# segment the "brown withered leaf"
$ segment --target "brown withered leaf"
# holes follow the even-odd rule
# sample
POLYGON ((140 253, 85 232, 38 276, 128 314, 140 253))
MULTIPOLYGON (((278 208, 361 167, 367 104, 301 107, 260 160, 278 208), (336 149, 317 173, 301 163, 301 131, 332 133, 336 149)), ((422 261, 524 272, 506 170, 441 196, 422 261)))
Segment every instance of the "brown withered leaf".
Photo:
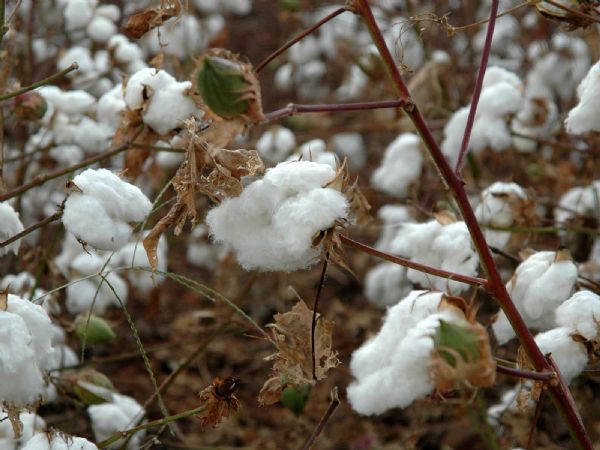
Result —
POLYGON ((231 414, 239 409, 240 403, 235 394, 239 387, 240 380, 237 378, 229 377, 224 380, 216 376, 211 385, 206 388, 199 394, 200 400, 205 405, 205 410, 199 414, 202 427, 206 427, 210 426, 214 428, 231 414))
MULTIPOLYGON (((544 387, 544 383, 540 381, 536 381, 519 379, 519 389, 516 402, 519 410, 524 411, 528 410, 532 401, 537 403, 539 400, 544 387)), ((516 360, 518 369, 529 370, 535 370, 535 369, 523 347, 519 346, 516 360)))
POLYGON ((5 288, 7 289, 1 290, 0 291, 0 311, 7 311, 8 305, 8 301, 9 287, 5 288))
POLYGON ((285 386, 285 382, 282 382, 280 376, 273 376, 266 381, 263 386, 258 396, 258 401, 261 406, 268 406, 277 403, 281 398, 282 393, 285 386))
POLYGON ((315 357, 316 365, 315 370, 316 380, 313 379, 311 342, 312 317, 313 313, 301 299, 288 313, 278 313, 274 316, 275 322, 266 326, 270 329, 278 350, 275 354, 268 356, 267 360, 274 361, 273 368, 276 374, 288 384, 297 385, 307 383, 312 385, 317 381, 325 378, 328 371, 339 364, 336 351, 332 350, 332 336, 335 325, 333 321, 325 319, 318 315, 315 332, 315 357))
POLYGON ((128 18, 127 22, 122 29, 123 34, 132 39, 139 39, 150 30, 160 26, 167 20, 180 14, 180 5, 179 1, 173 1, 169 2, 163 1, 160 7, 150 8, 138 13, 134 14, 128 18))

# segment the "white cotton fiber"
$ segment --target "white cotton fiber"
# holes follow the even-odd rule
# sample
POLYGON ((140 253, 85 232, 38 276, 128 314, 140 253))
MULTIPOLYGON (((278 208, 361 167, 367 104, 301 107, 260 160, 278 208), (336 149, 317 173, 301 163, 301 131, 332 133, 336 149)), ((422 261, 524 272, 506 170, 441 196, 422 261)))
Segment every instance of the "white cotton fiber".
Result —
POLYGON ((37 414, 26 412, 19 413, 19 420, 23 426, 23 429, 20 438, 15 438, 14 431, 10 421, 5 413, 0 411, 0 448, 4 450, 18 450, 23 448, 24 443, 28 442, 36 432, 42 432, 46 429, 46 425, 43 419, 37 414))
POLYGON ((406 276, 406 268, 397 264, 387 262, 383 262, 376 265, 367 272, 364 282, 364 293, 366 298, 374 304, 383 307, 393 305, 408 294, 412 289, 412 285, 408 280, 406 276))
POLYGON ((600 61, 591 67, 589 71, 577 88, 578 103, 569 113, 564 126, 569 134, 583 134, 592 131, 600 131, 600 61))
POLYGON ((21 450, 98 450, 97 446, 84 438, 66 435, 60 432, 53 431, 49 433, 37 433, 29 440, 21 450))
POLYGON ((544 354, 551 353, 553 358, 557 365, 567 384, 568 384, 583 371, 588 361, 588 355, 584 345, 573 340, 570 335, 573 332, 568 328, 560 327, 538 334, 535 338, 537 345, 544 354))
POLYGON ((265 131, 256 143, 256 149, 264 160, 272 162, 279 162, 285 160, 295 147, 296 145, 295 137, 292 131, 286 128, 278 127, 265 131))
POLYGON ((106 169, 88 169, 73 179, 76 190, 70 194, 66 202, 62 220, 67 230, 79 239, 100 250, 117 250, 127 243, 132 233, 132 228, 128 222, 141 222, 151 210, 152 204, 139 188, 122 180, 118 176, 106 169))
MULTIPOLYGON (((89 406, 88 411, 91 420, 95 438, 99 442, 108 438, 120 431, 124 431, 137 425, 137 421, 142 419, 145 411, 143 407, 134 399, 130 397, 116 393, 112 393, 111 398, 111 402, 89 406)), ((145 431, 141 430, 133 435, 126 448, 129 450, 135 450, 139 448, 141 441, 145 435, 145 431)), ((123 440, 119 440, 106 448, 111 449, 119 449, 123 444, 123 440)))
MULTIPOLYGON (((11 205, 5 202, 0 202, 0 242, 3 242, 24 230, 23 224, 22 224, 18 214, 11 205)), ((0 249, 0 257, 10 252, 17 254, 19 250, 21 240, 20 239, 0 249)))
POLYGON ((206 221, 215 240, 230 245, 235 251, 239 262, 248 270, 254 269, 278 271, 290 271, 309 267, 320 254, 320 249, 312 247, 312 240, 318 232, 332 227, 336 220, 346 218, 348 207, 346 199, 339 191, 324 186, 335 178, 336 172, 331 166, 308 161, 281 163, 267 171, 263 179, 254 182, 244 189, 240 197, 227 199, 208 213, 206 221))
POLYGON ((371 184, 376 188, 391 195, 402 197, 407 196, 409 186, 420 177, 423 159, 420 148, 420 139, 416 134, 410 133, 403 133, 390 143, 386 149, 380 165, 373 173, 371 177, 371 184))
POLYGON ((589 340, 597 339, 600 323, 600 296, 590 291, 584 290, 576 293, 563 303, 556 309, 556 321, 557 325, 568 328, 589 340))

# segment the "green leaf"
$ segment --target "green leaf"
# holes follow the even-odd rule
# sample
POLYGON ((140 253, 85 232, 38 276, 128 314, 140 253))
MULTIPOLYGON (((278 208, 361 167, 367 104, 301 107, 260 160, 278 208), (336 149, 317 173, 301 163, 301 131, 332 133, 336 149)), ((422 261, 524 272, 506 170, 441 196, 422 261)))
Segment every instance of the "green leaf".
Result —
POLYGON ((306 405, 310 394, 311 386, 307 384, 296 387, 286 387, 283 391, 281 399, 282 404, 296 415, 298 415, 302 412, 306 405))
POLYGON ((197 85, 199 92, 207 106, 216 114, 224 118, 228 118, 246 113, 249 109, 250 105, 248 100, 244 98, 249 86, 242 72, 242 68, 236 63, 220 57, 206 56, 202 62, 202 66, 197 73, 197 85))
POLYGON ((479 360, 479 347, 478 334, 472 329, 467 327, 442 320, 440 320, 440 325, 437 330, 434 339, 435 348, 439 350, 440 355, 452 366, 456 368, 457 362, 455 356, 451 350, 457 353, 462 357, 464 361, 471 362, 479 360))

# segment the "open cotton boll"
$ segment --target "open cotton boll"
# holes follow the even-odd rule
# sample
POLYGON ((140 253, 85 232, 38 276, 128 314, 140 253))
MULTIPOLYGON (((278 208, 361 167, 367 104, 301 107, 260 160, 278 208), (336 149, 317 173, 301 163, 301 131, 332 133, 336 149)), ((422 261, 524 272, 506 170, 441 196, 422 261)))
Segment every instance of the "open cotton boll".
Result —
MULTIPOLYGON (((433 338, 441 320, 455 322, 461 318, 454 310, 446 309, 426 316, 406 330, 406 334, 397 336, 398 339, 389 340, 393 332, 389 333, 387 344, 373 345, 373 341, 380 339, 379 335, 369 341, 352 356, 351 369, 356 381, 349 385, 347 391, 349 400, 354 410, 363 415, 381 414, 392 408, 398 407, 403 408, 434 391, 435 384, 429 377, 429 365, 431 353, 434 347, 433 338)), ((390 321, 389 312, 380 334, 384 333, 385 328, 393 328, 399 325, 390 321)))
POLYGON ((387 146, 380 165, 373 173, 371 177, 371 183, 374 187, 391 195, 402 197, 407 195, 409 186, 419 177, 421 172, 423 159, 420 148, 420 139, 416 134, 410 133, 403 133, 387 146))
POLYGON ((51 103, 54 109, 68 115, 73 115, 84 114, 92 111, 96 103, 96 99, 86 91, 80 90, 76 90, 64 91, 55 86, 43 86, 36 91, 48 102, 51 103))
POLYGON ((223 253, 223 247, 217 244, 211 245, 208 241, 208 234, 209 234, 207 226, 203 224, 200 224, 193 228, 190 234, 190 240, 187 245, 186 260, 192 264, 208 270, 212 270, 216 267, 220 254, 223 253))
MULTIPOLYGON (((0 242, 4 241, 24 230, 23 224, 21 222, 18 214, 11 205, 3 201, 0 205, 0 242)), ((0 257, 10 252, 18 254, 21 240, 20 239, 0 249, 0 257)))
MULTIPOLYGON (((396 237, 391 244, 391 251, 419 263, 443 269, 447 271, 473 276, 477 274, 478 256, 472 244, 471 238, 465 223, 460 221, 443 225, 434 220, 429 222, 420 224, 405 224, 400 228, 396 237)), ((467 284, 434 276, 412 269, 408 269, 407 276, 414 283, 418 283, 425 287, 432 286, 443 291, 447 290, 452 293, 459 292, 469 288, 467 284)))
POLYGON ((142 50, 135 42, 131 42, 127 37, 121 34, 115 34, 108 40, 107 48, 115 62, 124 68, 127 73, 132 74, 142 69, 148 67, 144 60, 144 54, 142 50))
POLYGON ((4 450, 18 450, 22 448, 24 444, 31 439, 34 434, 45 431, 46 425, 43 419, 38 414, 27 412, 23 412, 19 413, 19 420, 23 427, 21 436, 19 438, 15 438, 14 431, 10 421, 5 413, 0 410, 0 448, 4 450))
POLYGON ((364 139, 360 133, 337 133, 330 139, 335 152, 342 160, 345 156, 348 160, 349 167, 354 170, 359 170, 363 168, 366 162, 367 157, 365 147, 364 139))
POLYGON ((25 445, 21 450, 98 450, 97 446, 84 438, 67 435, 61 432, 53 431, 49 433, 36 433, 25 445))
MULTIPOLYGON (((135 425, 144 415, 144 408, 134 399, 130 397, 116 393, 112 393, 110 403, 106 403, 89 406, 87 411, 90 417, 95 438, 99 442, 108 438, 117 433, 128 429, 135 425)), ((126 448, 129 450, 137 450, 145 434, 145 429, 133 434, 126 448)), ((105 448, 112 449, 119 449, 124 444, 122 439, 105 448)))
POLYGON ((558 108, 553 100, 543 97, 526 97, 521 109, 514 118, 512 122, 512 130, 516 133, 522 134, 531 137, 530 139, 519 136, 513 136, 513 143, 517 150, 525 153, 534 151, 537 147, 538 143, 536 138, 543 139, 556 134, 560 128, 560 118, 558 108))
POLYGON ((311 247, 313 238, 318 232, 332 227, 337 219, 346 219, 348 211, 348 202, 339 191, 324 186, 335 178, 337 172, 328 165, 307 161, 279 163, 275 168, 268 169, 263 179, 254 182, 244 189, 240 197, 227 199, 207 214, 206 222, 215 241, 229 244, 235 251, 238 260, 246 270, 256 269, 272 271, 291 271, 308 267, 314 262, 320 253, 320 249, 311 247))
POLYGON ((195 103, 188 94, 192 86, 190 81, 178 82, 171 75, 164 71, 151 68, 146 68, 137 72, 128 79, 125 88, 124 99, 127 107, 133 110, 142 110, 142 119, 147 125, 159 134, 163 135, 182 125, 184 121, 193 115, 197 110, 195 103))
POLYGON ((577 89, 578 104, 572 109, 571 109, 565 122, 565 127, 568 133, 573 134, 583 134, 592 131, 600 131, 600 120, 597 119, 600 115, 600 61, 591 67, 588 73, 578 86, 577 89))
POLYGON ((297 161, 299 160, 317 162, 315 163, 330 165, 334 170, 338 166, 336 155, 332 152, 327 151, 326 143, 321 139, 314 139, 309 141, 308 141, 301 145, 298 153, 293 154, 287 158, 287 161, 297 161))
POLYGON ((412 286, 406 276, 406 268, 394 263, 384 262, 376 265, 367 272, 364 283, 364 293, 366 298, 372 303, 380 307, 384 307, 396 304, 399 300, 407 295, 412 290, 412 286))
MULTIPOLYGON (((568 255, 563 250, 558 252, 545 251, 535 253, 529 257, 518 266, 511 280, 507 283, 506 287, 515 305, 521 314, 526 324, 530 327, 542 331, 548 330, 556 326, 555 311, 571 294, 577 279, 577 268, 568 255)), ((504 312, 500 311, 492 327, 499 343, 503 344, 516 336, 504 312)))
POLYGON ((352 100, 358 98, 364 91, 368 85, 370 80, 361 67, 357 65, 353 65, 350 70, 344 82, 336 91, 336 96, 342 100, 352 100))
POLYGON ((551 353, 553 358, 557 365, 567 384, 568 384, 583 371, 588 361, 588 354, 585 347, 582 343, 574 341, 571 336, 572 329, 564 327, 558 327, 536 335, 535 341, 543 354, 551 353))
POLYGON ((384 205, 379 210, 377 214, 379 220, 382 222, 379 239, 375 244, 375 248, 384 251, 391 251, 391 244, 400 229, 404 223, 415 222, 408 207, 401 205, 384 205))
POLYGON ((96 107, 96 118, 98 122, 108 125, 113 132, 116 131, 120 123, 122 113, 126 106, 123 98, 122 85, 120 82, 98 99, 96 107))
POLYGON ((283 127, 276 127, 264 132, 258 140, 256 144, 256 149, 264 160, 272 162, 279 162, 285 159, 296 146, 295 136, 291 130, 283 127))
POLYGON ((65 8, 63 11, 65 22, 65 28, 69 31, 85 27, 88 22, 92 19, 97 2, 97 0, 70 0, 66 2, 65 8))
POLYGON ((576 293, 563 303, 556 309, 556 323, 560 326, 568 328, 589 340, 596 339, 598 335, 600 322, 600 296, 588 290, 583 290, 576 293))
POLYGON ((126 283, 115 271, 104 275, 105 281, 99 276, 89 278, 79 279, 99 272, 106 263, 106 259, 94 253, 81 253, 70 263, 71 274, 69 278, 72 282, 66 287, 66 306, 69 313, 75 314, 92 312, 99 315, 103 314, 109 306, 120 306, 119 298, 124 305, 127 300, 128 289, 126 283))
POLYGON ((147 51, 153 55, 163 53, 182 59, 198 55, 203 51, 207 44, 207 37, 198 20, 195 16, 188 14, 183 14, 178 17, 173 18, 166 21, 160 26, 150 30, 141 38, 141 44, 147 51))
MULTIPOLYGON (((523 189, 516 183, 510 183, 496 182, 485 189, 481 194, 480 201, 475 210, 475 215, 480 224, 489 225, 497 227, 509 227, 515 222, 514 212, 523 202, 527 200, 527 195, 523 189)), ((500 248, 504 248, 510 239, 511 233, 507 231, 485 229, 484 234, 488 245, 500 248)))
POLYGON ((75 188, 66 201, 62 220, 67 230, 79 239, 100 250, 117 250, 127 243, 132 233, 132 228, 128 222, 141 222, 151 210, 152 204, 139 188, 122 180, 118 176, 106 169, 87 169, 72 180, 75 188))
POLYGON ((600 206, 600 181, 596 181, 586 187, 575 187, 564 193, 554 211, 554 216, 556 224, 563 224, 578 215, 595 214, 600 206))

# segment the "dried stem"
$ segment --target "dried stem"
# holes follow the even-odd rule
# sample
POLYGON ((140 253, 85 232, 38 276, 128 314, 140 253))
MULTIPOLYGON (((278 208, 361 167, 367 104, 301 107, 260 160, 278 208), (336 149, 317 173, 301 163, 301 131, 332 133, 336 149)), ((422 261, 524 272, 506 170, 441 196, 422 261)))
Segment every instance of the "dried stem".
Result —
MULTIPOLYGON (((553 368, 541 352, 528 328, 510 297, 499 273, 470 203, 462 181, 450 167, 417 106, 404 109, 421 136, 432 159, 461 212, 474 244, 479 254, 481 264, 488 278, 486 286, 489 293, 497 300, 510 322, 536 371, 541 372, 553 371, 553 368)), ((577 446, 583 449, 592 450, 593 446, 566 384, 562 378, 557 385, 549 385, 548 389, 577 446)), ((404 99, 411 99, 408 90, 393 60, 374 17, 367 0, 354 0, 350 2, 352 10, 362 17, 372 36, 385 65, 392 76, 396 90, 404 99)))
MULTIPOLYGON (((473 27, 477 27, 486 24, 491 20, 487 18, 474 23, 462 26, 451 26, 451 30, 452 34, 457 32, 461 32, 465 30, 473 27)), ((510 14, 524 7, 532 5, 532 1, 528 0, 524 2, 508 9, 497 15, 497 19, 510 14)))
POLYGON ((20 239, 36 230, 45 226, 52 222, 58 220, 62 217, 63 211, 63 207, 61 204, 61 208, 53 214, 32 225, 20 232, 12 236, 6 240, 0 243, 0 249, 20 239))
POLYGON ((460 177, 462 172, 465 157, 467 153, 472 130, 482 89, 483 82, 487 68, 495 26, 498 10, 499 0, 492 0, 491 11, 487 31, 481 56, 480 64, 473 92, 471 104, 463 137, 455 169, 456 176, 460 177))
POLYGON ((334 387, 331 392, 331 400, 329 405, 327 409, 309 438, 302 448, 302 450, 310 450, 328 422, 330 420, 340 403, 338 392, 338 388, 334 387))
MULTIPOLYGON (((86 167, 99 161, 106 158, 111 157, 128 149, 131 142, 127 142, 117 148, 86 159, 78 163, 68 167, 37 176, 30 181, 26 183, 0 195, 0 202, 4 201, 19 195, 33 188, 41 185, 48 181, 55 179, 81 168, 86 167)), ((132 143, 140 135, 143 130, 142 126, 131 139, 132 143)))
POLYGON ((364 244, 358 242, 344 235, 340 235, 340 239, 342 243, 379 258, 419 271, 451 280, 458 281, 471 285, 478 286, 486 286, 487 280, 481 278, 464 275, 435 268, 418 263, 402 257, 384 252, 364 244))
POLYGON ((285 107, 265 114, 265 121, 270 122, 300 113, 323 112, 337 112, 352 111, 367 110, 387 108, 404 108, 407 103, 405 100, 389 100, 387 101, 380 101, 353 103, 331 104, 298 104, 290 103, 285 107))
POLYGON ((0 101, 4 101, 15 97, 24 93, 28 92, 37 88, 53 82, 61 78, 67 74, 79 68, 78 64, 75 62, 66 68, 44 79, 30 85, 17 90, 6 94, 0 95, 0 101))
POLYGON ((497 364, 496 368, 498 373, 510 376, 517 378, 528 379, 547 382, 551 381, 556 379, 557 375, 555 372, 538 372, 514 368, 497 364))
POLYGON ((348 10, 346 7, 340 7, 322 19, 287 42, 268 56, 260 63, 255 67, 255 72, 258 73, 273 60, 302 39, 315 31, 324 24, 348 10))
POLYGON ((312 371, 313 379, 317 382, 316 365, 316 343, 315 338, 317 322, 319 302, 323 286, 324 286, 326 273, 329 259, 329 252, 326 252, 324 260, 321 274, 313 307, 313 311, 311 327, 311 345, 312 367, 312 371))

